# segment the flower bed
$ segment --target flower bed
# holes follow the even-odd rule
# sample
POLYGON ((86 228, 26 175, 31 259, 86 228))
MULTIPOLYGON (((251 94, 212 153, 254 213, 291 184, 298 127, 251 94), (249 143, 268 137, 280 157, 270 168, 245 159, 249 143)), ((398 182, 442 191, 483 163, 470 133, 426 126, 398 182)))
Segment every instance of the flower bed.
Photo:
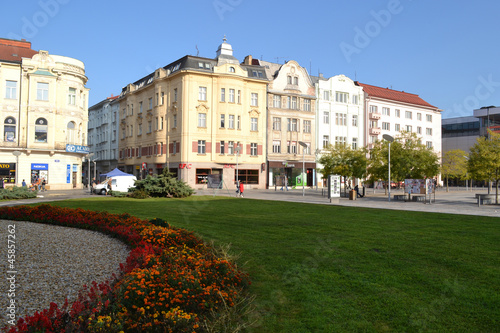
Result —
POLYGON ((191 232, 171 226, 163 220, 155 219, 148 221, 139 219, 126 214, 119 215, 75 209, 62 208, 48 205, 42 205, 35 207, 21 206, 0 208, 0 219, 29 221, 95 230, 117 238, 129 245, 131 250, 126 263, 120 265, 120 276, 100 284, 93 282, 91 286, 83 286, 76 301, 69 305, 67 301, 61 306, 51 302, 50 308, 18 320, 17 325, 3 328, 9 332, 114 332, 127 331, 136 332, 147 331, 170 332, 205 332, 215 314, 220 313, 233 306, 250 282, 248 276, 242 273, 231 263, 216 256, 214 249, 204 243, 191 232))

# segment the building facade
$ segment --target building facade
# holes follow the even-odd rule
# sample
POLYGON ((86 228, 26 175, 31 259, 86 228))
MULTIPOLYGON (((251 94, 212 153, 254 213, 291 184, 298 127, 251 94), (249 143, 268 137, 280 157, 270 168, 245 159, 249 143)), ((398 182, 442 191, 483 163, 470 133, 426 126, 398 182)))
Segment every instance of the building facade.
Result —
POLYGON ((196 189, 206 187, 210 175, 218 175, 223 181, 223 186, 234 190, 236 180, 243 182, 247 188, 265 188, 266 180, 265 174, 266 92, 268 82, 265 71, 262 67, 239 62, 233 55, 232 47, 224 40, 217 50, 216 58, 205 58, 192 56, 186 56, 125 87, 117 101, 119 105, 119 168, 142 179, 148 174, 153 175, 159 174, 166 168, 196 189))
MULTIPOLYGON (((338 75, 327 79, 320 75, 319 77, 312 77, 315 85, 317 100, 316 125, 316 145, 318 148, 317 158, 319 159, 321 155, 329 145, 343 144, 351 146, 353 150, 364 146, 365 139, 364 104, 364 95, 363 88, 344 75, 338 75)), ((319 174, 318 179, 320 186, 326 186, 326 180, 322 180, 319 174)), ((320 163, 318 169, 323 167, 320 163)))
POLYGON ((24 179, 28 184, 39 178, 45 178, 50 189, 82 188, 82 159, 87 153, 88 97, 89 89, 85 87, 87 79, 83 62, 72 58, 50 54, 46 51, 32 51, 30 42, 5 39, 0 39, 0 109, 3 134, 0 152, 1 165, 0 176, 4 178, 6 184, 20 186, 24 179))
POLYGON ((119 130, 118 126, 119 108, 119 103, 115 101, 119 96, 112 96, 88 108, 89 117, 88 126, 88 146, 90 152, 88 162, 83 164, 84 176, 84 183, 88 185, 90 180, 94 177, 99 181, 99 174, 108 172, 118 167, 118 134, 119 130), (86 177, 90 174, 90 178, 86 177))
POLYGON ((267 183, 268 187, 279 186, 286 180, 289 186, 315 186, 315 175, 316 171, 315 152, 316 148, 315 137, 315 120, 316 98, 313 84, 305 68, 301 67, 296 61, 292 60, 282 64, 273 63, 256 59, 246 60, 264 67, 270 80, 267 93, 267 160, 268 178, 267 183))
POLYGON ((370 150, 374 142, 382 139, 382 134, 386 134, 396 137, 400 131, 414 132, 428 148, 432 148, 440 157, 442 152, 441 141, 441 110, 425 101, 417 95, 394 90, 356 82, 356 84, 363 88, 365 95, 365 144, 370 150))

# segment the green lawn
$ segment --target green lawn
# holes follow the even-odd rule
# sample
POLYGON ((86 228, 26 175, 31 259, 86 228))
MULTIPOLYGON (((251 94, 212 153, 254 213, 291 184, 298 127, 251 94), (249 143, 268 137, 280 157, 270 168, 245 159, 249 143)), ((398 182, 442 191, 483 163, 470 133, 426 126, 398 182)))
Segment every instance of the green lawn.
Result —
POLYGON ((231 252, 239 255, 238 263, 252 278, 251 292, 256 295, 255 311, 249 320, 255 321, 251 332, 369 332, 500 332, 500 219, 496 218, 397 211, 230 198, 193 196, 187 199, 158 199, 138 200, 117 198, 73 200, 52 203, 59 206, 109 211, 115 213, 125 212, 143 218, 161 217, 174 225, 194 231, 206 240, 214 240, 218 245, 231 244, 231 252))

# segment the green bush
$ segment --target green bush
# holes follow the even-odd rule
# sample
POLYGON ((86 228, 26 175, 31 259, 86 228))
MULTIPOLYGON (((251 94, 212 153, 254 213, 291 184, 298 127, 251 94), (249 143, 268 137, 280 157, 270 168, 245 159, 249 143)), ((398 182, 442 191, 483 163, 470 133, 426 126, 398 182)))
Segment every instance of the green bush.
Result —
POLYGON ((146 191, 142 190, 133 189, 129 189, 129 194, 128 192, 127 197, 138 199, 146 199, 150 197, 146 191))
POLYGON ((13 186, 15 187, 3 188, 5 189, 0 189, 0 200, 8 200, 21 199, 36 198, 38 192, 36 191, 31 191, 26 187, 21 187, 13 186))
POLYGON ((173 177, 173 175, 165 168, 162 174, 155 177, 148 175, 145 179, 136 181, 135 183, 135 187, 131 192, 142 191, 146 192, 149 196, 154 197, 167 197, 182 198, 190 196, 195 193, 193 188, 192 188, 183 181, 173 177))

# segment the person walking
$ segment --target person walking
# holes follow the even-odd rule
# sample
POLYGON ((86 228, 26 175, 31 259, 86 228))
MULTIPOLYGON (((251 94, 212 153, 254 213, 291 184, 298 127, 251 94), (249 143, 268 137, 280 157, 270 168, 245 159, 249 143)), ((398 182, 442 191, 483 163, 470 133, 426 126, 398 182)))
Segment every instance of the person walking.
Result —
POLYGON ((44 178, 42 178, 41 185, 41 189, 42 193, 44 191, 46 191, 46 186, 45 188, 46 184, 46 179, 44 178))
POLYGON ((283 187, 285 187, 286 191, 290 190, 288 188, 288 179, 286 175, 284 175, 283 178, 283 183, 281 189, 281 191, 283 191, 283 187))
POLYGON ((25 181, 25 179, 23 179, 22 183, 22 187, 25 187, 26 189, 27 185, 25 181))
POLYGON ((95 177, 94 177, 91 183, 90 193, 91 195, 93 194, 93 190, 97 184, 96 183, 95 177))
POLYGON ((244 191, 244 186, 243 182, 240 182, 239 187, 239 193, 240 197, 244 197, 243 193, 244 191))
POLYGON ((4 181, 3 177, 0 177, 0 189, 3 189, 4 187, 4 181))

